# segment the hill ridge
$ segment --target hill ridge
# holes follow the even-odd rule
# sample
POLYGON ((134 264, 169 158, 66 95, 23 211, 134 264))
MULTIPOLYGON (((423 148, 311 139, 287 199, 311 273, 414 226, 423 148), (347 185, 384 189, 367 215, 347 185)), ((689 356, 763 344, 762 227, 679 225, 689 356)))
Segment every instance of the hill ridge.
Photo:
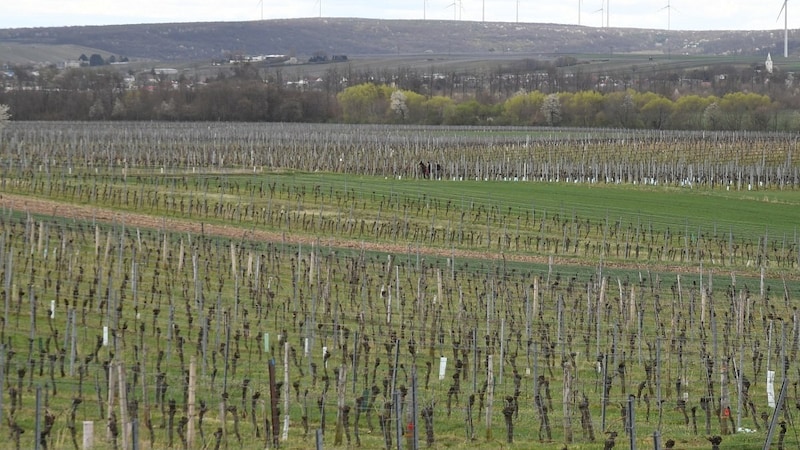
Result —
MULTIPOLYGON (((703 31, 626 28, 601 28, 564 24, 428 20, 398 20, 349 18, 306 18, 237 22, 208 22, 0 29, 0 43, 27 45, 68 45, 96 48, 109 53, 143 59, 170 61, 211 60, 233 53, 254 54, 284 54, 302 57, 317 53, 359 55, 420 54, 426 52, 472 54, 489 53, 552 54, 581 54, 633 53, 709 55, 760 55, 783 53, 782 33, 777 30, 753 31, 703 31)), ((797 48, 796 41, 790 40, 790 54, 797 48)))

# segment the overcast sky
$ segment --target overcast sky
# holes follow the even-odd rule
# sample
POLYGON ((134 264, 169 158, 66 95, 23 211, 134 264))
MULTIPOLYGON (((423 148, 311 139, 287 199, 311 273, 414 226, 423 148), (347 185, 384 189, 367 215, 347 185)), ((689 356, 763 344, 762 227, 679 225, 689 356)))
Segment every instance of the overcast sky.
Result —
MULTIPOLYGON (((579 9, 579 0, 322 0, 261 0, 231 0, 4 0, 0 10, 0 28, 4 28, 209 21, 249 21, 263 19, 318 17, 351 17, 389 19, 422 19, 480 21, 527 22, 542 23, 578 24, 595 27, 605 26, 607 19, 612 27, 628 27, 695 30, 783 30, 783 16, 777 19, 784 0, 583 0, 579 9), (608 20, 602 11, 609 11, 608 20)), ((793 19, 800 14, 800 2, 789 1, 789 29, 798 27, 800 20, 793 19)))

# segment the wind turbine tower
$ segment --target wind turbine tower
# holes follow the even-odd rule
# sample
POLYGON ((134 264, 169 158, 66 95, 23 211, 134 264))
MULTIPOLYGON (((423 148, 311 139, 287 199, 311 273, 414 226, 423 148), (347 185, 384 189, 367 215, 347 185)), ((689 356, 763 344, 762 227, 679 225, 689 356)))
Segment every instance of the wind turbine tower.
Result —
POLYGON ((787 6, 788 0, 784 0, 781 10, 778 15, 778 21, 780 18, 780 14, 783 13, 784 17, 784 58, 788 58, 788 10, 787 6))

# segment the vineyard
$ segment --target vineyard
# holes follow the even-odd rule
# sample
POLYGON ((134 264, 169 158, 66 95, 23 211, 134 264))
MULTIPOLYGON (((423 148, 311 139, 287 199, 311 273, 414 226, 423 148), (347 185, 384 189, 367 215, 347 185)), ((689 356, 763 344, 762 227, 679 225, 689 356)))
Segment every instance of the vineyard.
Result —
POLYGON ((761 448, 768 439, 774 449, 800 445, 795 417, 800 404, 800 317, 795 305, 800 293, 800 166, 794 159, 797 138, 787 134, 689 133, 578 129, 475 128, 203 123, 14 123, 0 133, 0 275, 4 313, 0 328, 0 429, 7 448, 96 449, 139 448, 495 448, 596 449, 625 448, 761 448))

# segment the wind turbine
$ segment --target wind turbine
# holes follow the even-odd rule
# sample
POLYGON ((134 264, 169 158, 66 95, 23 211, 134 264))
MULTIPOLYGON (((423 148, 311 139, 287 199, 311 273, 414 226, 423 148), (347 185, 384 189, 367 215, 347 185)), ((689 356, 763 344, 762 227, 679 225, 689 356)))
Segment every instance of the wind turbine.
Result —
POLYGON ((776 21, 780 19, 781 12, 784 14, 784 20, 785 24, 784 29, 784 57, 788 59, 788 11, 787 6, 788 0, 784 0, 782 7, 778 15, 778 19, 776 21))
POLYGON ((427 0, 423 0, 423 20, 426 20, 426 14, 427 4, 427 0))
POLYGON ((601 4, 601 8, 595 11, 594 12, 594 13, 598 13, 599 12, 601 16, 601 28, 605 27, 603 22, 604 16, 603 14, 605 10, 605 2, 604 0, 601 4))
POLYGON ((261 19, 263 22, 263 0, 259 0, 258 4, 260 5, 261 19))
POLYGON ((454 20, 460 20, 461 16, 461 12, 463 9, 463 5, 462 0, 456 0, 451 4, 446 7, 448 8, 453 7, 454 15, 454 20))
POLYGON ((319 6, 319 16, 321 19, 322 15, 322 0, 318 0, 315 2, 315 6, 317 3, 319 6))
POLYGON ((671 0, 667 0, 667 5, 659 10, 660 11, 667 10, 667 15, 668 19, 666 40, 667 42, 668 55, 671 57, 671 42, 669 38, 669 33, 671 29, 671 12, 673 8, 671 5, 671 0))
POLYGON ((671 31, 671 12, 673 8, 671 5, 671 0, 668 0, 667 5, 659 10, 660 11, 667 10, 668 22, 667 31, 671 31))
POLYGON ((520 0, 517 0, 516 3, 516 23, 519 23, 519 12, 520 0))
POLYGON ((581 23, 581 10, 582 0, 578 0, 578 24, 580 27, 581 23))

